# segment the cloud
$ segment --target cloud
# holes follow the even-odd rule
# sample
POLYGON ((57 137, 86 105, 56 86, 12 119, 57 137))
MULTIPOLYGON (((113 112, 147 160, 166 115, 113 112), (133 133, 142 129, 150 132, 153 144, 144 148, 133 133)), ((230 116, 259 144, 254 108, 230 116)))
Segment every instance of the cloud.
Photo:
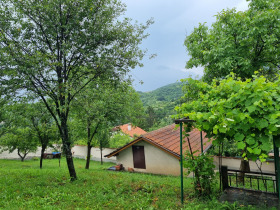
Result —
POLYGON ((239 11, 244 11, 248 9, 249 2, 245 0, 244 0, 240 2, 236 5, 236 10, 239 11))
POLYGON ((180 70, 189 74, 189 75, 196 76, 201 76, 199 77, 203 76, 204 72, 204 67, 200 66, 198 67, 194 67, 190 69, 182 69, 180 70))
POLYGON ((248 9, 248 2, 245 0, 190 0, 187 1, 177 0, 168 1, 164 0, 122 0, 127 6, 126 16, 143 23, 150 18, 154 17, 155 22, 147 31, 150 35, 147 39, 143 41, 142 47, 148 49, 149 53, 156 53, 158 56, 154 59, 150 60, 146 59, 143 60, 144 68, 132 70, 132 74, 135 79, 135 89, 143 91, 149 91, 157 88, 177 81, 190 75, 197 76, 203 76, 203 67, 199 67, 190 69, 184 69, 185 64, 188 59, 186 48, 183 44, 186 36, 190 34, 199 23, 207 22, 208 27, 216 20, 215 15, 224 9, 236 7, 238 11, 248 9), (143 81, 144 85, 139 85, 139 81, 143 81))

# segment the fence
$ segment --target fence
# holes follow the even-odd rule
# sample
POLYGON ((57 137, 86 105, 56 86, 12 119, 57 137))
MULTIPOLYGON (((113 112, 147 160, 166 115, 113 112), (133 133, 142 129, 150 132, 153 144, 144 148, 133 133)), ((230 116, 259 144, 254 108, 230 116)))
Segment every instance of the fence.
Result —
POLYGON ((256 191, 260 191, 270 193, 277 193, 276 180, 276 175, 272 173, 250 172, 246 172, 239 170, 232 169, 228 169, 227 166, 222 166, 221 169, 221 178, 223 189, 224 190, 228 188, 235 188, 251 190, 256 191))

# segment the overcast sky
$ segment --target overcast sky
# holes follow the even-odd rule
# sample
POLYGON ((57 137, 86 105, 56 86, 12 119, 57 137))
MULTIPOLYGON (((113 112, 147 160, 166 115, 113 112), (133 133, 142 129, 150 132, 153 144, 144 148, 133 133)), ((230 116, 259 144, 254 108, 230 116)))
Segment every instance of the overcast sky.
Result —
POLYGON ((142 47, 147 48, 150 54, 157 53, 156 57, 150 60, 147 57, 143 62, 145 67, 133 69, 131 73, 134 80, 134 86, 137 91, 150 91, 160 87, 180 80, 181 79, 189 77, 189 75, 203 75, 203 68, 185 70, 185 63, 189 58, 187 54, 185 46, 183 44, 186 36, 192 32, 194 27, 197 27, 199 23, 207 22, 209 26, 215 21, 215 15, 224 9, 235 7, 238 10, 245 11, 248 7, 248 2, 245 0, 122 0, 127 6, 126 16, 143 23, 150 18, 153 18, 155 22, 148 30, 150 36, 143 42, 142 47), (141 86, 140 81, 144 82, 141 86))

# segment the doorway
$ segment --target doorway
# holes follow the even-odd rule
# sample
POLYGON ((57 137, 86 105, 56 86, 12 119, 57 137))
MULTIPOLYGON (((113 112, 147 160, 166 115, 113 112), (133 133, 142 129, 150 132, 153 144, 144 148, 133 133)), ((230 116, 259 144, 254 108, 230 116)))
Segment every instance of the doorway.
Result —
POLYGON ((145 159, 144 146, 132 146, 133 156, 134 168, 145 169, 146 169, 145 159))

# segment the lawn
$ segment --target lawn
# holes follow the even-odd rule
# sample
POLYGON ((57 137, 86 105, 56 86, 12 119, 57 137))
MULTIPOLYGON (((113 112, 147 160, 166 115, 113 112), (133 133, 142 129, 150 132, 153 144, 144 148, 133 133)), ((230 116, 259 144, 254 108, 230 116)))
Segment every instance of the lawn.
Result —
POLYGON ((65 159, 61 160, 61 167, 58 166, 58 159, 52 160, 44 160, 43 165, 43 169, 39 169, 39 160, 31 160, 23 162, 16 160, 0 160, 0 209, 7 209, 88 209, 182 209, 234 209, 245 208, 235 204, 222 204, 217 201, 214 196, 209 200, 198 200, 193 197, 192 182, 192 178, 185 178, 184 182, 185 204, 181 207, 180 200, 180 181, 179 177, 122 172, 107 171, 106 169, 113 164, 107 163, 101 166, 99 162, 92 161, 89 170, 84 170, 85 160, 75 159, 75 164, 78 180, 71 183, 70 181, 65 159))

